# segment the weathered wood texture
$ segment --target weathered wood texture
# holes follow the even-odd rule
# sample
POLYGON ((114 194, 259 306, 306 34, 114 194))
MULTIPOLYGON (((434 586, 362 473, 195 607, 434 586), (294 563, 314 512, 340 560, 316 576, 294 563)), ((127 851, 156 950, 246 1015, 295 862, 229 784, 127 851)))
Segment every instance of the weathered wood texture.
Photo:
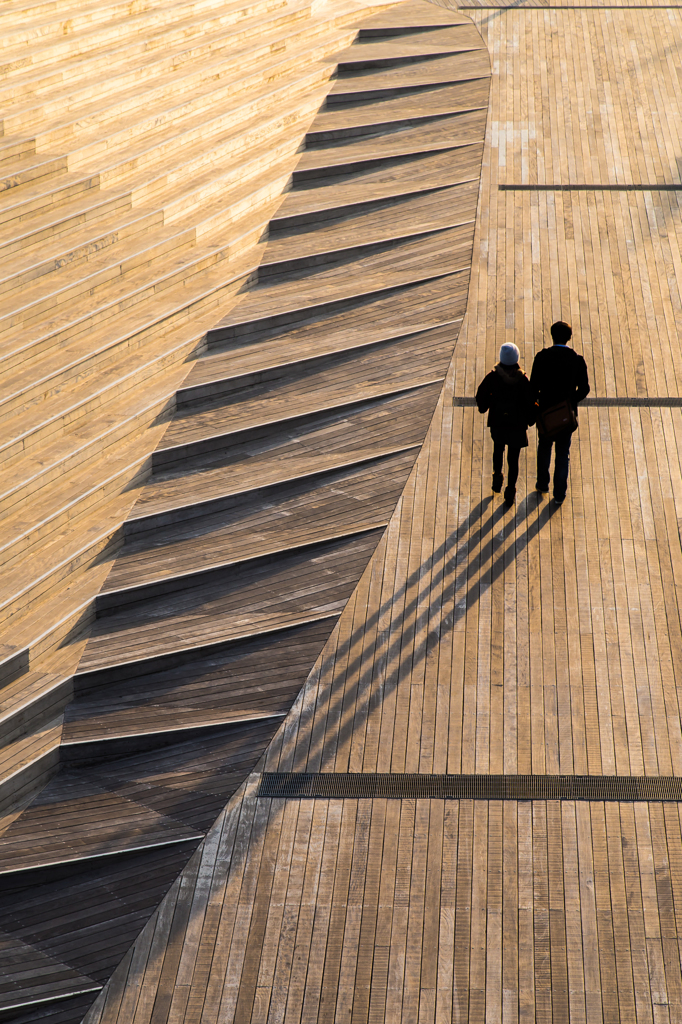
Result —
POLYGON ((152 470, 124 527, 125 542, 100 593, 60 738, 61 771, 32 804, 7 824, 0 839, 0 928, 8 932, 7 963, 20 963, 26 946, 62 965, 53 985, 17 971, 0 1002, 36 1019, 80 1020, 83 999, 106 981, 221 810, 256 765, 289 710, 378 545, 411 472, 436 407, 465 312, 490 77, 489 57, 480 35, 467 18, 417 0, 388 14, 359 22, 355 43, 332 59, 340 70, 262 245, 257 278, 207 334, 207 350, 194 361, 177 395, 175 412, 152 456, 152 470), (418 98, 440 95, 441 108, 419 109, 418 98), (354 124, 348 113, 361 110, 364 120, 354 124))
MULTIPOLYGON (((467 316, 429 436, 381 543, 261 767, 273 771, 682 774, 680 692, 682 548, 681 410, 673 408, 593 407, 583 410, 573 446, 568 498, 560 509, 536 497, 534 450, 523 455, 517 505, 508 512, 489 491, 491 446, 481 416, 453 398, 471 393, 505 340, 517 342, 527 367, 559 316, 571 320, 597 396, 679 395, 682 270, 681 192, 499 192, 497 183, 679 183, 681 9, 585 9, 468 12, 487 40, 494 66, 480 208, 467 316)), ((257 773, 236 796, 86 1019, 89 1024, 161 1021, 208 1022, 530 1022, 679 1021, 682 1017, 682 855, 680 807, 674 804, 256 800, 257 773)))

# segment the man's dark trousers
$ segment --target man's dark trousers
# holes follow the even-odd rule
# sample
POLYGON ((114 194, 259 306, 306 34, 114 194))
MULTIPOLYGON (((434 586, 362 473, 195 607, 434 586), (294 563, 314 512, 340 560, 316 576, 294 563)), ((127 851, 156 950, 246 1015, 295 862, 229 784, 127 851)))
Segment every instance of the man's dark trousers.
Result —
POLYGON ((553 485, 553 496, 558 501, 563 501, 566 495, 569 470, 570 450, 572 435, 572 431, 567 431, 552 439, 540 436, 538 441, 537 458, 537 485, 539 490, 549 490, 550 474, 550 464, 552 445, 555 445, 555 459, 553 485))

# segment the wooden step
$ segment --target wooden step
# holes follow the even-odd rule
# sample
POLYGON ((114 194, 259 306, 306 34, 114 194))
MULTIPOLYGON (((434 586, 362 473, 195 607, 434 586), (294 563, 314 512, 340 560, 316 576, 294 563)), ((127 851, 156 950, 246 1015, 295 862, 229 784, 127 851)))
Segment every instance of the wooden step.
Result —
POLYGON ((198 513, 200 504, 229 498, 255 488, 262 488, 321 472, 354 465, 361 461, 407 449, 420 443, 442 386, 439 382, 424 388, 371 402, 345 411, 320 413, 315 419, 291 429, 285 434, 276 426, 269 431, 264 429, 260 438, 237 446, 226 453, 210 453, 187 462, 177 474, 157 475, 144 486, 128 522, 128 530, 139 520, 138 529, 154 528, 198 513), (184 474, 192 470, 192 491, 189 495, 184 474), (401 427, 395 431, 395 421, 398 416, 401 427))
POLYGON ((340 173, 339 168, 365 161, 420 153, 435 152, 439 149, 453 148, 479 141, 485 130, 486 111, 476 111, 471 113, 432 118, 426 121, 396 129, 390 127, 379 135, 367 137, 363 135, 308 148, 308 135, 306 139, 307 149, 301 155, 295 168, 293 181, 297 182, 305 180, 304 175, 312 176, 312 172, 334 167, 334 173, 340 173))
POLYGON ((359 536, 319 545, 312 561, 307 552, 287 554, 261 565, 235 568, 226 580, 180 593, 170 603, 166 597, 149 600, 100 619, 94 625, 79 668, 84 671, 151 657, 257 633, 263 627, 283 627, 341 612, 382 533, 382 529, 359 536))
POLYGON ((327 105, 325 109, 319 112, 307 134, 307 145, 317 145, 367 135, 375 135, 381 132, 410 126, 443 116, 455 117, 474 112, 487 112, 488 80, 482 79, 448 86, 420 93, 416 96, 407 92, 401 95, 352 106, 327 105))
POLYGON ((43 214, 52 215, 77 197, 86 198, 83 194, 99 188, 99 174, 61 172, 52 178, 40 179, 36 183, 23 184, 0 193, 0 230, 3 240, 10 240, 23 229, 23 221, 27 218, 43 214))
POLYGON ((59 717, 7 744, 0 749, 0 812, 5 812, 21 800, 27 792, 34 791, 40 786, 56 771, 59 761, 59 748, 63 718, 59 717))
POLYGON ((96 994, 102 987, 100 983, 16 937, 0 931, 0 1014, 11 1014, 14 1019, 20 1011, 38 1012, 48 1003, 55 1002, 60 1007, 70 997, 85 993, 96 994))
POLYGON ((351 299, 383 290, 388 284, 395 287, 437 276, 467 270, 471 257, 469 227, 445 228, 424 236, 398 242, 378 245, 367 255, 337 261, 314 272, 298 271, 270 278, 246 295, 209 335, 211 339, 232 328, 262 325, 263 321, 295 312, 303 319, 303 311, 351 299))
MULTIPOLYGON (((452 277, 445 276, 353 304, 335 314, 285 330, 264 331, 247 337, 241 342, 213 346, 194 361, 176 399, 179 409, 195 400, 229 392, 265 379, 294 363, 308 363, 312 365, 328 356, 429 329, 442 324, 460 322, 467 292, 455 289, 452 277)), ((472 186, 473 201, 479 188, 472 186)))
POLYGON ((327 99, 328 108, 337 103, 357 102, 361 100, 380 99, 409 90, 419 89, 429 86, 447 85, 459 82, 471 82, 479 79, 487 79, 490 73, 489 55, 486 49, 479 49, 468 53, 418 62, 392 69, 367 71, 341 75, 334 84, 327 99))
MULTIPOLYGON (((211 25, 206 26, 200 41, 188 41, 184 33, 178 35, 178 26, 174 24, 175 45, 169 38, 163 48, 144 49, 128 45, 91 59, 79 60, 71 72, 48 69, 0 83, 0 94, 6 113, 3 123, 6 134, 35 132, 39 127, 95 101, 100 104, 108 97, 115 101, 118 93, 129 95, 150 84, 150 102, 156 102, 164 96, 176 95, 195 84, 180 73, 181 65, 187 64, 187 75, 196 76, 199 83, 217 70, 222 78, 241 60, 243 69, 260 60, 269 50, 268 35, 286 39, 286 30, 310 16, 310 7, 298 0, 250 18, 253 33, 251 47, 241 46, 249 37, 247 30, 237 28, 232 17, 225 18, 226 25, 219 23, 211 32, 211 25), (221 54, 225 65, 221 68, 214 67, 221 54), (172 89, 171 77, 175 72, 177 87, 172 89)), ((189 22, 196 34, 196 18, 189 22)))
POLYGON ((67 267, 70 274, 78 266, 83 273, 86 269, 85 264, 93 262, 93 258, 102 259, 116 247, 120 248, 123 242, 135 242, 138 248, 141 242, 147 245, 154 234, 154 229, 163 229, 163 211, 139 209, 127 213, 119 208, 99 218, 93 218, 85 226, 77 225, 59 237, 58 232, 34 242, 23 250, 0 257, 0 303, 27 292, 36 284, 44 285, 56 283, 55 274, 62 278, 67 267))
POLYGON ((289 372, 248 387, 239 392, 197 401, 174 417, 153 457, 153 465, 162 466, 183 447, 197 452, 211 450, 198 444, 205 439, 224 438, 237 433, 243 438, 244 432, 268 424, 281 423, 282 427, 318 412, 420 386, 444 378, 451 356, 452 329, 449 325, 414 336, 379 343, 364 349, 340 353, 312 366, 294 365, 289 372))
POLYGON ((67 158, 63 156, 52 156, 45 154, 30 153, 12 159, 11 166, 6 162, 4 166, 0 165, 0 193, 4 193, 26 184, 50 180, 67 170, 67 158))
POLYGON ((326 177, 318 184, 314 182, 288 193, 279 209, 275 222, 276 231, 303 223, 313 223, 318 219, 343 216, 343 211, 360 204, 366 209, 369 202, 379 202, 441 187, 460 184, 476 180, 476 168, 480 163, 482 147, 479 143, 440 153, 402 157, 395 160, 389 172, 375 167, 362 171, 326 177))
POLYGON ((306 541, 316 543, 327 538, 331 529, 347 534, 354 527, 363 530, 385 524, 414 463, 417 449, 410 449, 347 469, 319 475, 311 479, 295 481, 270 490, 261 500, 251 495, 212 515, 174 524, 147 534, 130 536, 116 559, 98 600, 115 592, 186 575, 199 569, 211 569, 229 563, 230 559, 243 560, 286 549, 306 541))
POLYGON ((110 191, 89 190, 55 207, 43 212, 25 215, 19 223, 11 223, 10 232, 0 227, 0 257, 4 258, 15 253, 23 253, 32 248, 36 248, 46 242, 55 243, 76 228, 99 221, 114 213, 121 217, 125 216, 131 207, 131 193, 110 191))
POLYGON ((2 849, 0 876, 15 875, 19 872, 61 865, 77 861, 84 867, 88 860, 106 855, 111 856, 151 846, 167 845, 202 839, 202 834, 150 809, 107 790, 94 783, 63 772, 48 791, 35 799, 28 810, 4 833, 0 841, 2 849))

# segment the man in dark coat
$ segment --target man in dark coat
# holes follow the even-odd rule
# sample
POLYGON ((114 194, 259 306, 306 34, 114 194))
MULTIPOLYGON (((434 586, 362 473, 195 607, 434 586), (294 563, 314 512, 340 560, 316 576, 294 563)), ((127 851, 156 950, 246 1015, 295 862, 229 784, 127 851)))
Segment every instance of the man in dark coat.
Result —
POLYGON ((535 357, 530 377, 532 401, 539 406, 538 420, 544 411, 564 401, 569 402, 576 416, 576 423, 552 438, 539 434, 537 454, 537 474, 536 489, 540 494, 549 490, 551 452, 554 445, 555 455, 553 486, 553 496, 556 504, 561 504, 566 496, 572 434, 577 427, 577 405, 590 393, 590 388, 585 360, 568 345, 572 335, 572 327, 564 321, 557 321, 550 329, 553 345, 538 352, 535 357))
POLYGON ((488 422, 493 442, 493 470, 492 489, 496 494, 501 491, 503 480, 503 462, 505 446, 507 449, 508 473, 504 497, 505 503, 510 506, 514 502, 518 469, 520 449, 528 446, 527 428, 532 408, 530 396, 530 382, 519 366, 519 351, 516 345, 507 343, 500 347, 499 362, 480 384, 476 394, 476 402, 480 413, 488 412, 488 422))

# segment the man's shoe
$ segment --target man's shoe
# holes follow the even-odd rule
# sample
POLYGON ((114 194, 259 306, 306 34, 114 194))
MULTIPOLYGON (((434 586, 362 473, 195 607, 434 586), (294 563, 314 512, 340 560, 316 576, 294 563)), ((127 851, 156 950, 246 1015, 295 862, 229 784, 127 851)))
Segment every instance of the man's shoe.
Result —
POLYGON ((492 480, 492 491, 499 494, 502 488, 503 480, 503 473, 494 473, 492 480))
POLYGON ((538 480, 535 484, 535 489, 538 494, 544 494, 548 492, 549 488, 548 486, 542 486, 538 480))
POLYGON ((510 507, 514 503, 515 497, 515 489, 507 487, 504 493, 504 501, 506 505, 510 507))
POLYGON ((559 506, 564 503, 565 497, 566 496, 560 497, 554 496, 553 498, 554 504, 559 506))

